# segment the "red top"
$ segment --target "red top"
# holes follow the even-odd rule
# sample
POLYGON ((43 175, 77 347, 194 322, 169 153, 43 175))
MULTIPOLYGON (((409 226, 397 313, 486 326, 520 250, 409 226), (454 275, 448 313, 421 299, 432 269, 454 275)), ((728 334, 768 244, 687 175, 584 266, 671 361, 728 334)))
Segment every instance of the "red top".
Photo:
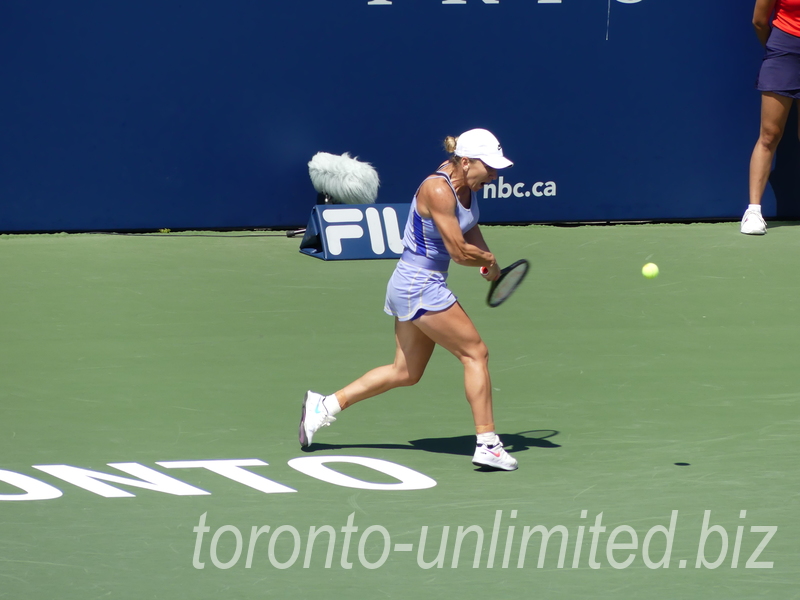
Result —
POLYGON ((776 0, 775 11, 775 17, 772 25, 789 34, 800 37, 800 0, 776 0))

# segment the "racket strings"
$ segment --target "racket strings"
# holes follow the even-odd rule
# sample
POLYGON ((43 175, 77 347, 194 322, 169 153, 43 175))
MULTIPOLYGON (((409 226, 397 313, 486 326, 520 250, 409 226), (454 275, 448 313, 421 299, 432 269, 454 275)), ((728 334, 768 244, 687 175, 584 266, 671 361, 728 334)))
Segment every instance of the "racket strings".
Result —
POLYGON ((505 269, 501 277, 491 291, 488 300, 489 306, 497 306, 506 300, 516 289, 520 284, 527 273, 528 269, 528 262, 523 260, 505 269))

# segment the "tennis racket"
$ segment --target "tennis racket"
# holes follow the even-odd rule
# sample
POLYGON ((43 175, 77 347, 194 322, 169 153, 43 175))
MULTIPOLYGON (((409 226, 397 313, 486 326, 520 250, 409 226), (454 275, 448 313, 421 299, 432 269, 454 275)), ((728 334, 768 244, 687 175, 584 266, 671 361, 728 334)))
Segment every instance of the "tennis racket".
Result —
MULTIPOLYGON (((529 269, 529 263, 526 259, 522 259, 502 269, 499 277, 491 283, 490 289, 487 298, 487 304, 491 307, 496 307, 506 301, 519 286, 525 277, 529 269)), ((489 270, 485 267, 481 267, 481 273, 486 274, 489 270)))

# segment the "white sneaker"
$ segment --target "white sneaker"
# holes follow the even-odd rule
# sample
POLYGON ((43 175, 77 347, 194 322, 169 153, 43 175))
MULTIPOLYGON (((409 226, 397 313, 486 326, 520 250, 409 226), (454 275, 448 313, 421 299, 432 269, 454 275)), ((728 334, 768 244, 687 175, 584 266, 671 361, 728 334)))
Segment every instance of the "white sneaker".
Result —
POLYGON ((494 446, 478 443, 472 461, 475 466, 484 466, 509 471, 515 470, 519 467, 517 460, 510 456, 505 450, 502 443, 498 440, 494 446))
POLYGON ((761 214, 754 210, 748 209, 742 218, 740 230, 742 234, 755 235, 763 235, 767 233, 767 228, 766 223, 761 214))
POLYGON ((308 447, 312 442, 313 435, 323 426, 328 426, 337 419, 329 414, 323 404, 325 396, 311 391, 307 391, 304 398, 299 429, 299 440, 301 447, 308 447))

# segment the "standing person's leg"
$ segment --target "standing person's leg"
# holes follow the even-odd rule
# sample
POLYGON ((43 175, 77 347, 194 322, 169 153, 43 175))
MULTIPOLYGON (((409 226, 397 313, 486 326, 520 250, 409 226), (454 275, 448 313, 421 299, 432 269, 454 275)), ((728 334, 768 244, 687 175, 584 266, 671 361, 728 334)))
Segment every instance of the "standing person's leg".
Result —
POLYGON ((477 437, 477 443, 473 461, 476 465, 514 471, 518 466, 517 461, 506 452, 494 429, 493 406, 491 381, 488 368, 488 349, 473 324, 460 305, 456 303, 444 311, 429 313, 418 319, 415 323, 425 335, 449 351, 461 361, 464 367, 464 381, 466 396, 472 410, 477 437))
POLYGON ((397 387, 414 385, 421 379, 436 344, 414 325, 414 321, 400 321, 396 319, 395 324, 396 352, 394 363, 373 369, 334 394, 342 410, 360 401, 377 395, 397 387))
POLYGON ((430 359, 435 345, 433 341, 428 337, 410 321, 400 321, 395 319, 396 355, 393 363, 373 369, 334 394, 327 397, 308 390, 303 403, 299 432, 300 446, 305 447, 311 444, 313 436, 321 427, 330 425, 340 411, 359 401, 375 396, 396 387, 413 385, 419 381, 430 359))
POLYGON ((477 434, 494 431, 491 381, 488 368, 488 350, 472 322, 458 302, 457 303, 443 311, 425 314, 415 322, 416 326, 429 338, 446 349, 462 362, 464 369, 464 382, 466 396, 472 410, 477 434))
POLYGON ((766 234, 766 225, 761 214, 760 205, 770 174, 776 149, 782 137, 792 102, 792 98, 771 92, 762 92, 762 99, 760 134, 751 156, 749 175, 749 190, 750 204, 742 220, 741 227, 741 232, 747 234, 766 234))

